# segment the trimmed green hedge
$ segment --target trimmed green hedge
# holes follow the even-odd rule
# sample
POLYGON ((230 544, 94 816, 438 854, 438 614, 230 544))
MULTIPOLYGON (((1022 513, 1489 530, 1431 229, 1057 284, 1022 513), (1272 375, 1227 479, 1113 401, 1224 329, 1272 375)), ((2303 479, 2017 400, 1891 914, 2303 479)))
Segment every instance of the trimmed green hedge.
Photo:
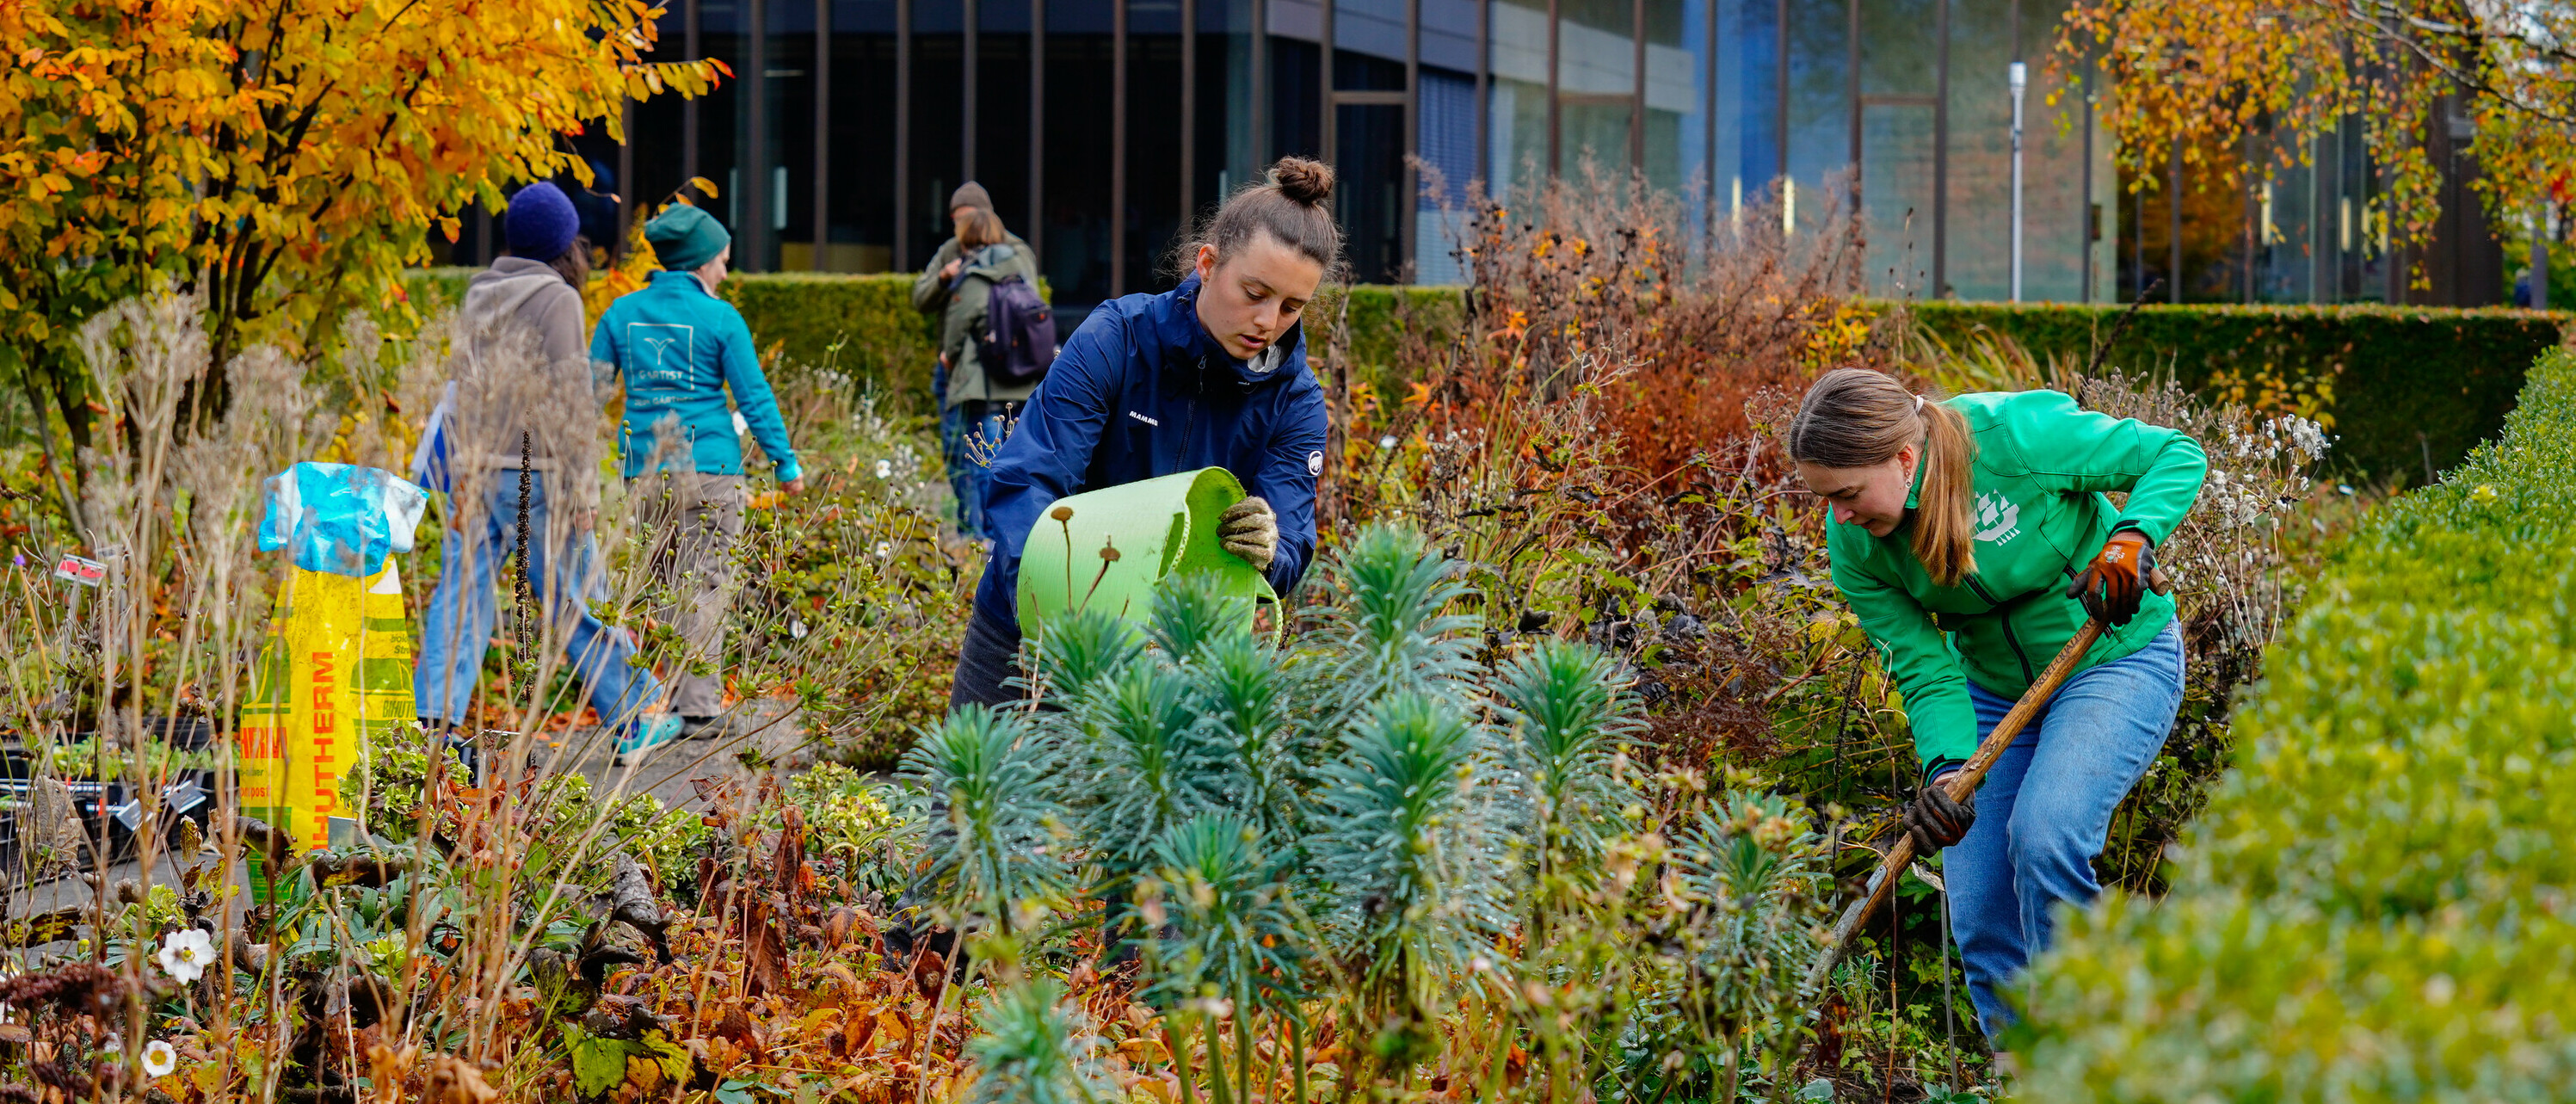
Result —
POLYGON ((2238 716, 2239 761, 2182 842, 2170 896, 2159 904, 2115 895, 2094 910, 2067 916, 2059 947, 2035 968, 2024 1057, 2023 1099, 2122 1101, 2564 1101, 2576 1098, 2576 769, 2576 573, 2564 553, 2576 527, 2576 356, 2557 350, 2539 359, 2499 441, 2477 447, 2445 481, 2381 506, 2333 555, 2308 607, 2265 659, 2265 678, 2238 716))
MULTIPOLYGON (((1350 350, 1354 373, 1386 390, 1398 382, 1395 365, 1409 331, 1433 349, 1443 348, 1454 337, 1466 311, 1462 288, 1451 286, 1418 287, 1357 284, 1350 289, 1348 316, 1351 325, 1350 350)), ((1319 301, 1308 316, 1318 325, 1332 317, 1337 305, 1327 298, 1319 301)))
MULTIPOLYGON (((2199 392, 2221 389, 2233 380, 2255 388, 2266 378, 2290 385, 2322 380, 2330 384, 2337 446, 2329 462, 2342 471, 2383 476, 2413 473, 2408 482, 2420 483, 2427 456, 2435 469, 2445 469, 2499 429, 2534 357, 2562 343, 2567 315, 2525 310, 2407 308, 2376 305, 2300 306, 2163 306, 2142 307, 2104 362, 2133 371, 2173 369, 2182 385, 2199 392)), ((1931 302, 1912 305, 1917 322, 1958 349, 1982 329, 2010 337, 2043 360, 2055 357, 2079 367, 2088 361, 2098 340, 2114 331, 2122 307, 1931 302)))
MULTIPOLYGON (((830 356, 835 342, 845 342, 839 352, 838 368, 856 379, 909 392, 926 401, 938 343, 932 321, 912 308, 910 301, 911 274, 844 274, 778 273, 732 275, 719 288, 721 295, 739 308, 764 353, 775 346, 788 361, 819 366, 830 356)), ((408 272, 405 285, 419 306, 454 304, 476 269, 451 267, 408 272)))
POLYGON ((933 320, 914 310, 909 299, 913 274, 840 275, 801 273, 738 275, 719 285, 724 297, 739 307, 764 353, 775 345, 789 361, 818 366, 825 363, 835 343, 842 343, 836 368, 852 377, 890 389, 912 392, 917 400, 927 402, 939 343, 933 320))
MULTIPOLYGON (((2505 309, 2396 308, 2363 305, 2326 307, 2155 306, 2141 309, 2106 362, 2131 370, 2172 368, 2194 390, 2328 383, 2339 444, 2329 461, 2345 472, 2420 477, 2425 461, 2445 469, 2500 426, 2533 356, 2560 343, 2567 315, 2505 309)), ((855 275, 782 273, 735 275, 722 286, 722 295, 739 306, 764 349, 776 347, 790 360, 819 366, 835 342, 845 340, 838 364, 853 377, 926 397, 936 345, 932 324, 910 308, 908 274, 855 275)), ((1465 310, 1460 288, 1358 285, 1349 292, 1353 373, 1390 391, 1401 383, 1394 368, 1408 332, 1436 349, 1453 338, 1465 310)), ((2011 338, 2041 357, 2085 363, 2098 335, 2112 332, 2119 307, 1932 302, 1911 307, 1920 324, 1955 347, 1966 347, 1982 329, 2011 338)), ((406 281, 417 297, 452 302, 473 269, 418 270, 406 281)), ((1310 319, 1330 319, 1340 307, 1328 296, 1314 305, 1310 319)))
MULTIPOLYGON (((2151 306, 2138 310, 2104 364, 2134 371, 2172 369, 2187 388, 2208 394, 2239 386, 2251 397, 2269 385, 2312 393, 2324 382, 2338 442, 2329 462, 2339 471, 2421 481, 2425 464, 2445 470, 2501 427, 2534 356, 2564 343, 2569 315, 2513 309, 2394 308, 2375 305, 2335 306, 2151 306)), ((2090 360, 2097 335, 2109 336, 2123 307, 1934 302, 1911 306, 1918 325, 1956 348, 1965 348, 1983 330, 2011 338, 2044 361, 2053 357, 2080 367, 2090 360)), ((1351 290, 1352 353, 1357 374, 1390 389, 1398 383, 1392 363, 1408 327, 1435 348, 1451 339, 1465 311, 1459 289, 1361 286, 1351 290)))
MULTIPOLYGON (((910 307, 911 273, 868 274, 769 273, 732 275, 719 290, 740 309, 764 351, 776 346, 792 362, 822 365, 835 342, 846 340, 839 357, 840 369, 856 378, 907 390, 926 400, 937 344, 933 323, 910 307)), ((1401 332, 1410 325, 1436 345, 1452 337, 1465 308, 1459 288, 1361 285, 1351 289, 1352 358, 1361 377, 1386 383, 1401 347, 1401 332)), ((406 274, 406 288, 421 305, 454 304, 476 268, 419 269, 406 274)), ((1318 302, 1309 318, 1328 318, 1338 305, 1328 298, 1318 302)))

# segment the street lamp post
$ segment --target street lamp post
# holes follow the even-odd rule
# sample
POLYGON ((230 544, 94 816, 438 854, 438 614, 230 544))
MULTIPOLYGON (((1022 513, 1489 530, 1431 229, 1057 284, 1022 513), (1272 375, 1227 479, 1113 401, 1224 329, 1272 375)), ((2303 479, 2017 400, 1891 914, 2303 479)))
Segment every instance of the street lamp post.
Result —
POLYGON ((2551 238, 2550 215, 2548 204, 2545 200, 2533 220, 2528 275, 2528 304, 2532 309, 2549 309, 2549 268, 2550 260, 2548 245, 2551 238))
POLYGON ((2022 300, 2023 280, 2023 140, 2026 63, 2015 61, 2009 65, 2009 87, 2012 101, 2011 148, 2010 301, 2017 303, 2022 300))

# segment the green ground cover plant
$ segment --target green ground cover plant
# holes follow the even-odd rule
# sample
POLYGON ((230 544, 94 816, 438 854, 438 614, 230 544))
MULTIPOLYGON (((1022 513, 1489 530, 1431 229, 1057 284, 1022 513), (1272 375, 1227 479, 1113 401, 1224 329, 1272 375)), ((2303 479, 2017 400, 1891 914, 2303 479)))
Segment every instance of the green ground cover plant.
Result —
POLYGON ((2563 1100, 2576 1090, 2576 1062, 2565 1045, 2576 922, 2570 922, 2567 791, 2576 745, 2570 714, 2568 575, 2554 551, 2576 527, 2563 487, 2576 475, 2576 358, 2554 351, 2540 358, 2501 438, 2478 447, 2446 481, 2384 504, 2332 552, 2311 601, 2269 656, 2265 678, 2238 714, 2236 761, 2178 847, 2171 893, 2157 902, 2117 894, 2095 913, 2071 917, 2060 948, 2040 965, 2029 994, 2028 1097, 2130 1101, 2247 1100, 2563 1100))

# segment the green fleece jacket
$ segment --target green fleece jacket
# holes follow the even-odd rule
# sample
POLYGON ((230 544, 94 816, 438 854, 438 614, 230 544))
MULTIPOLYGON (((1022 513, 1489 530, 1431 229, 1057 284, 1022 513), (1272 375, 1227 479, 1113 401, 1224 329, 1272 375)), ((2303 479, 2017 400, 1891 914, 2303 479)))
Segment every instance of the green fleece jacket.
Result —
MULTIPOLYGON (((2161 545, 2197 498, 2208 465, 2202 447, 2183 432, 2084 410, 2067 393, 2037 391, 1962 395, 1945 403, 1965 417, 1975 441, 1973 503, 1975 571, 1950 588, 1934 584, 1910 549, 1911 523, 1877 539, 1858 524, 1829 523, 1828 545, 1834 579, 1896 680, 1927 775, 1972 756, 1980 735, 1967 681, 2005 698, 2019 697, 2088 618, 2079 601, 2065 596, 2072 577, 2087 567, 2115 529, 2134 528, 2161 545), (2125 505, 2113 505, 2109 492, 2127 492, 2125 505)), ((2077 670, 2123 658, 2146 646, 2175 616, 2171 598, 2149 592, 2127 626, 2106 629, 2077 670)))

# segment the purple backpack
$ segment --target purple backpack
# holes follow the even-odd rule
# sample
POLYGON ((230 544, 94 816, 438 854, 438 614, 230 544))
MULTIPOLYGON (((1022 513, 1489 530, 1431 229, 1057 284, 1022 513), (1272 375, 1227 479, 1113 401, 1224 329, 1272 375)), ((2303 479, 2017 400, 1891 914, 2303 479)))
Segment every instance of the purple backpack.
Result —
POLYGON ((1036 288, 1017 276, 997 282, 992 286, 985 327, 976 337, 978 359, 988 379, 999 385, 1017 387, 1042 381, 1058 352, 1056 329, 1050 306, 1039 296, 1036 288))

